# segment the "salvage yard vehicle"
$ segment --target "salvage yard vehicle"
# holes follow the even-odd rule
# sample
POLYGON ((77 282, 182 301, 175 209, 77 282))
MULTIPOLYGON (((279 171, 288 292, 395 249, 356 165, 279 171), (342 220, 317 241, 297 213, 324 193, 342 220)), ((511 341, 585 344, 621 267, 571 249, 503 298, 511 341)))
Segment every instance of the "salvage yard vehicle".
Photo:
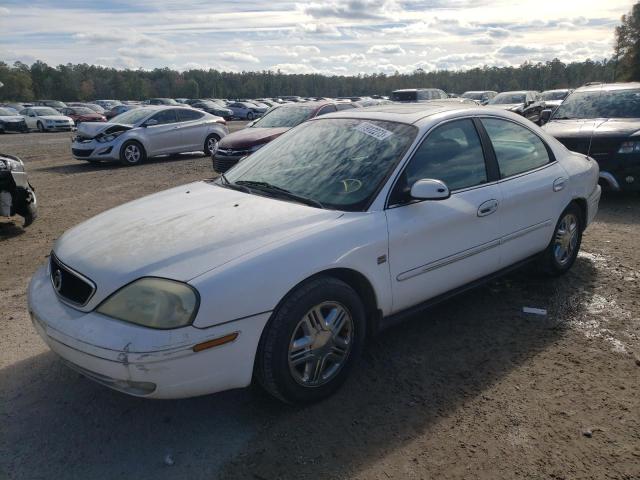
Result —
POLYGON ((419 88, 415 89, 401 89, 393 91, 390 99, 395 102, 417 102, 429 100, 436 100, 447 99, 448 95, 442 90, 434 88, 419 88))
POLYGON ((25 109, 19 112, 24 118, 28 128, 33 130, 36 129, 41 132, 56 131, 71 131, 75 124, 73 120, 70 117, 63 115, 57 110, 50 107, 34 106, 25 109))
POLYGON ((26 133, 29 131, 24 117, 20 115, 13 109, 0 107, 0 133, 13 132, 17 132, 26 133))
POLYGON ((232 110, 234 117, 241 119, 252 120, 261 116, 269 109, 266 107, 259 107, 259 106, 249 102, 233 102, 227 105, 228 109, 232 110))
POLYGON ((83 122, 104 122, 108 119, 103 115, 98 113, 91 109, 87 107, 66 107, 61 109, 61 113, 67 116, 72 119, 75 123, 77 125, 83 122))
POLYGON ((540 94, 540 98, 545 104, 545 108, 554 108, 560 105, 564 100, 573 90, 571 89, 558 89, 554 90, 549 90, 545 91, 540 94))
POLYGON ((545 107, 545 103, 541 101, 539 92, 533 91, 511 91, 500 93, 488 102, 486 106, 503 109, 516 113, 539 125, 541 124, 541 114, 545 107))
POLYGON ((218 179, 192 183, 148 196, 101 214, 69 230, 56 241, 48 262, 33 275, 28 292, 28 306, 35 328, 47 344, 73 368, 96 381, 129 394, 153 398, 191 397, 249 385, 253 378, 275 397, 291 403, 314 402, 331 394, 344 382, 361 352, 366 338, 410 314, 534 259, 552 276, 568 272, 577 257, 583 232, 596 215, 600 194, 597 163, 584 155, 573 153, 532 123, 510 112, 450 102, 406 105, 395 104, 327 114, 302 123, 265 146, 218 179))
POLYGON ((139 107, 139 105, 130 105, 120 104, 122 105, 117 105, 112 108, 104 113, 105 118, 108 120, 127 111, 132 110, 139 107))
POLYGON ((601 185, 610 190, 617 191, 621 190, 640 192, 640 82, 632 83, 598 84, 579 88, 569 95, 555 111, 547 110, 542 115, 550 121, 543 127, 545 131, 556 138, 570 150, 593 157, 599 164, 601 185))
POLYGON ((482 105, 486 105, 489 101, 497 95, 497 92, 493 91, 465 91, 461 96, 462 98, 466 98, 477 101, 482 105))
POLYGON ((37 216, 37 201, 34 189, 29 182, 25 169, 24 164, 20 158, 6 154, 0 153, 0 217, 10 217, 17 215, 24 217, 24 227, 29 226, 37 216))
POLYGON ((123 164, 129 166, 137 165, 149 157, 188 152, 201 151, 210 156, 217 148, 218 142, 229 132, 223 119, 186 106, 147 106, 133 109, 117 116, 105 123, 84 123, 79 126, 71 147, 73 158, 92 162, 118 160, 123 164))
POLYGON ((43 106, 52 108, 59 111, 67 106, 64 102, 55 100, 38 100, 34 102, 35 107, 36 106, 43 106))
POLYGON ((213 115, 221 117, 226 120, 230 120, 233 116, 233 112, 232 110, 222 106, 218 103, 208 100, 200 100, 194 102, 190 104, 193 108, 197 109, 202 110, 213 115))
POLYGON ((249 155, 290 129, 313 117, 337 111, 336 102, 309 102, 305 103, 294 103, 277 106, 268 111, 265 116, 251 123, 244 129, 231 133, 221 140, 213 157, 213 167, 215 172, 222 173, 227 171, 245 157, 249 155))

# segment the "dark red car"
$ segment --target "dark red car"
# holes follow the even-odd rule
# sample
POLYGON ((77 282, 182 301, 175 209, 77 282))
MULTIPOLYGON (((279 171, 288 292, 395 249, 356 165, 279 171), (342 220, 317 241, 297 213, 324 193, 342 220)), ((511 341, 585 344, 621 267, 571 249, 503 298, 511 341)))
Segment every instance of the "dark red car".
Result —
POLYGON ((77 125, 83 122, 106 122, 107 120, 105 116, 94 111, 86 107, 67 107, 61 109, 61 113, 73 119, 76 125, 77 125))
POLYGON ((213 167, 216 172, 223 173, 238 163, 240 159, 252 153, 290 129, 314 117, 339 110, 355 108, 358 106, 350 102, 345 103, 337 102, 320 101, 318 102, 294 103, 276 106, 267 111, 261 118, 249 124, 247 128, 227 135, 219 142, 217 150, 213 155, 213 167))

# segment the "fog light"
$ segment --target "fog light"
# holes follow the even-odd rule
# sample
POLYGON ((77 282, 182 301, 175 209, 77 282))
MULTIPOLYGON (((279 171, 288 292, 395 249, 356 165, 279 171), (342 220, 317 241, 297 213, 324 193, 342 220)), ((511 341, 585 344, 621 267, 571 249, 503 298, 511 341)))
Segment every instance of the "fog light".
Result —
POLYGON ((626 182, 630 184, 634 182, 635 180, 636 179, 632 176, 627 176, 625 179, 626 182))

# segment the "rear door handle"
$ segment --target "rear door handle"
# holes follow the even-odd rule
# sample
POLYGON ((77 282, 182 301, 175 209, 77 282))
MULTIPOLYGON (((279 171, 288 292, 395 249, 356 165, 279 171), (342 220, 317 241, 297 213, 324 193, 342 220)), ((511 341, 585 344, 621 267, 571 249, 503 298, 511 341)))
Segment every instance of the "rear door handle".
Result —
POLYGON ((477 216, 482 217, 487 216, 493 213, 497 210, 499 203, 497 199, 492 199, 484 202, 478 207, 477 216))
POLYGON ((554 192, 558 192, 564 189, 566 185, 567 179, 568 178, 562 177, 558 177, 553 183, 553 188, 554 192))

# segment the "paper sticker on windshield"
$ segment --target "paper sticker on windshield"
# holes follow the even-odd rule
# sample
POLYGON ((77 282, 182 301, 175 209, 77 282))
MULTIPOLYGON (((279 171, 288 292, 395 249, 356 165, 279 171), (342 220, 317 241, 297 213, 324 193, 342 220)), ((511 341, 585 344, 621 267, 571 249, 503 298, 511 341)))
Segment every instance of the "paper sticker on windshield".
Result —
POLYGON ((354 128, 364 134, 365 134, 373 137, 380 141, 384 140, 394 133, 368 122, 363 122, 354 128))

